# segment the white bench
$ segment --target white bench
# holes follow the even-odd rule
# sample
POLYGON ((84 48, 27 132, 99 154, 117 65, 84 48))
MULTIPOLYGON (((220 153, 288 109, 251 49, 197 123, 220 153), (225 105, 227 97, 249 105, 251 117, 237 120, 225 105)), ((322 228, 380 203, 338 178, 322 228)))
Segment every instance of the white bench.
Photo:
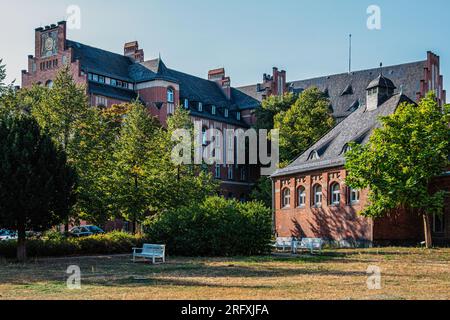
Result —
POLYGON ((285 251, 288 250, 292 252, 294 251, 294 247, 295 239, 292 237, 278 237, 275 242, 272 246, 273 247, 277 250, 285 251))
POLYGON ((295 254, 299 250, 307 250, 311 252, 312 255, 316 252, 321 254, 324 243, 323 239, 317 238, 303 238, 300 242, 296 240, 293 244, 293 251, 295 254))
POLYGON ((133 262, 136 262, 136 258, 143 258, 145 262, 147 259, 151 259, 153 264, 156 264, 156 259, 158 259, 162 260, 162 263, 165 263, 165 252, 166 246, 164 245, 145 244, 144 243, 143 248, 133 248, 133 262))

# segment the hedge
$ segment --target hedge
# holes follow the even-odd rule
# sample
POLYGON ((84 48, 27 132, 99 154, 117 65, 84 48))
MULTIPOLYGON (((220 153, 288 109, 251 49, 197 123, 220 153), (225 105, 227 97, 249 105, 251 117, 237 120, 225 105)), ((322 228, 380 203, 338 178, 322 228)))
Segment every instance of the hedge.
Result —
MULTIPOLYGON (((131 253, 133 247, 142 247, 143 243, 148 242, 145 237, 135 236, 125 233, 117 232, 107 234, 81 238, 69 238, 65 239, 51 238, 47 240, 27 240, 27 254, 29 258, 40 257, 56 257, 101 254, 120 254, 131 253)), ((16 258, 17 241, 0 241, 0 258, 16 258)))
POLYGON ((270 253, 270 244, 272 236, 272 222, 271 211, 261 203, 257 202, 242 203, 232 200, 228 200, 218 197, 210 197, 200 204, 195 204, 167 212, 148 225, 148 235, 152 242, 166 244, 168 252, 172 255, 187 256, 240 256, 261 255, 270 253))

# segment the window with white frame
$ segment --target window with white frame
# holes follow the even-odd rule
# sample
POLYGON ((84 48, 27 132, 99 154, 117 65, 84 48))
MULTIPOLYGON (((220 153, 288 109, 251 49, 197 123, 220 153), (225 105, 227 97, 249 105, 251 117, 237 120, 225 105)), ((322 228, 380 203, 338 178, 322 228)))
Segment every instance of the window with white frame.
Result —
POLYGON ((304 207, 306 204, 306 191, 304 187, 299 187, 297 193, 298 191, 298 206, 300 207, 304 207))
POLYGON ((95 99, 95 104, 96 106, 100 106, 107 107, 108 105, 108 101, 106 97, 100 96, 96 96, 95 99))
POLYGON ((221 177, 221 165, 218 165, 218 163, 215 167, 215 177, 216 179, 220 179, 221 177))
POLYGON ((241 119, 241 112, 237 112, 236 117, 236 118, 239 122, 241 119))
POLYGON ((318 207, 322 205, 323 194, 322 193, 322 186, 320 185, 315 185, 313 189, 313 205, 318 207))
POLYGON ((174 92, 173 88, 168 88, 167 91, 167 102, 170 103, 174 103, 174 92))
POLYGON ((189 107, 189 100, 187 99, 184 100, 184 105, 185 109, 188 109, 189 107))
POLYGON ((167 106, 167 114, 170 115, 174 114, 175 112, 175 105, 172 103, 168 103, 167 106))
POLYGON ((350 200, 351 204, 354 204, 359 203, 360 199, 360 191, 355 189, 350 189, 350 200))
POLYGON ((228 118, 229 116, 229 111, 230 110, 226 109, 224 111, 224 116, 228 118))
POLYGON ((233 180, 234 178, 234 170, 233 166, 229 165, 231 166, 228 166, 228 180, 233 180))
POLYGON ((216 115, 216 106, 213 105, 211 111, 212 115, 216 115))
POLYGON ((291 197, 291 193, 289 188, 285 188, 282 193, 282 207, 284 208, 288 208, 290 207, 291 197))
POLYGON ((335 184, 332 184, 330 189, 331 191, 331 204, 334 205, 339 205, 340 203, 341 196, 340 189, 340 185, 337 183, 333 183, 335 184))
POLYGON ((203 111, 203 106, 202 102, 199 102, 198 105, 198 111, 201 112, 203 111))

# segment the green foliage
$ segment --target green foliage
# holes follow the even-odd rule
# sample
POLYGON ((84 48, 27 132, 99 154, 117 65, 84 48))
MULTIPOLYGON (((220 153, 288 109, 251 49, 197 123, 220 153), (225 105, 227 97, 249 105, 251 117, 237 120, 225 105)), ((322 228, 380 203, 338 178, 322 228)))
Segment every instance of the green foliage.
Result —
POLYGON ((271 212, 261 203, 256 202, 242 203, 228 200, 218 197, 210 197, 200 203, 194 203, 188 206, 178 208, 161 215, 149 224, 148 229, 149 236, 153 242, 167 244, 170 254, 188 256, 220 256, 253 255, 265 254, 270 252, 270 242, 272 234, 271 219, 271 212))
MULTIPOLYGON (((65 153, 57 148, 49 137, 41 132, 39 127, 35 120, 29 116, 23 115, 5 115, 0 120, 0 226, 19 231, 19 240, 24 241, 26 230, 32 230, 39 231, 47 229, 61 222, 67 215, 75 201, 74 190, 76 182, 76 175, 74 171, 67 163, 65 153)), ((20 256, 21 261, 25 256, 20 256)))
MULTIPOLYGON (((27 249, 29 257, 55 257, 99 254, 124 254, 131 253, 133 247, 142 247, 143 244, 149 242, 141 236, 133 236, 129 234, 120 232, 114 232, 112 233, 82 238, 66 238, 54 235, 44 240, 31 240, 27 241, 27 249)), ((14 258, 17 245, 17 241, 4 241, 0 243, 0 257, 7 258, 14 258)))
POLYGON ((281 112, 285 112, 290 109, 295 102, 297 100, 298 96, 292 93, 288 93, 282 96, 271 96, 264 100, 263 100, 261 108, 257 108, 256 113, 257 121, 256 128, 261 129, 272 130, 275 126, 274 121, 274 117, 281 112))
POLYGON ((280 161, 283 167, 308 149, 311 145, 319 139, 335 125, 335 121, 330 110, 330 103, 322 91, 316 88, 309 88, 303 92, 291 107, 287 111, 282 111, 275 115, 274 122, 274 128, 280 130, 280 161))
POLYGON ((417 105, 403 103, 393 115, 381 118, 382 127, 375 130, 368 144, 363 146, 352 144, 352 150, 346 154, 347 163, 345 168, 350 172, 346 183, 353 188, 360 189, 370 188, 369 205, 362 213, 365 217, 382 217, 390 210, 402 207, 417 209, 422 214, 442 213, 445 193, 441 191, 431 194, 429 190, 429 186, 431 179, 442 174, 449 165, 448 158, 450 153, 449 106, 445 106, 443 111, 437 104, 433 94, 430 94, 417 105))
POLYGON ((250 196, 250 199, 256 201, 262 202, 268 208, 272 208, 272 182, 270 178, 271 177, 262 177, 257 183, 250 196))
POLYGON ((3 59, 0 59, 0 97, 6 89, 7 86, 6 85, 4 81, 5 81, 6 77, 6 66, 1 63, 3 63, 3 59))

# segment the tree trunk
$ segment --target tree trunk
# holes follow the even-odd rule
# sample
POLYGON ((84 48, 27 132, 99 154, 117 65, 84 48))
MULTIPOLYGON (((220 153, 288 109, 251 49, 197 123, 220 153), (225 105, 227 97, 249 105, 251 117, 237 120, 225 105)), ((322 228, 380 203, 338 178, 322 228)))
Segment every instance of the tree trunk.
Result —
POLYGON ((26 236, 25 225, 21 224, 18 227, 18 236, 17 255, 17 260, 20 262, 25 262, 27 257, 26 254, 26 236))
POLYGON ((426 247, 428 248, 432 248, 433 243, 432 242, 432 233, 430 219, 428 214, 424 213, 423 215, 424 227, 424 231, 426 247))

